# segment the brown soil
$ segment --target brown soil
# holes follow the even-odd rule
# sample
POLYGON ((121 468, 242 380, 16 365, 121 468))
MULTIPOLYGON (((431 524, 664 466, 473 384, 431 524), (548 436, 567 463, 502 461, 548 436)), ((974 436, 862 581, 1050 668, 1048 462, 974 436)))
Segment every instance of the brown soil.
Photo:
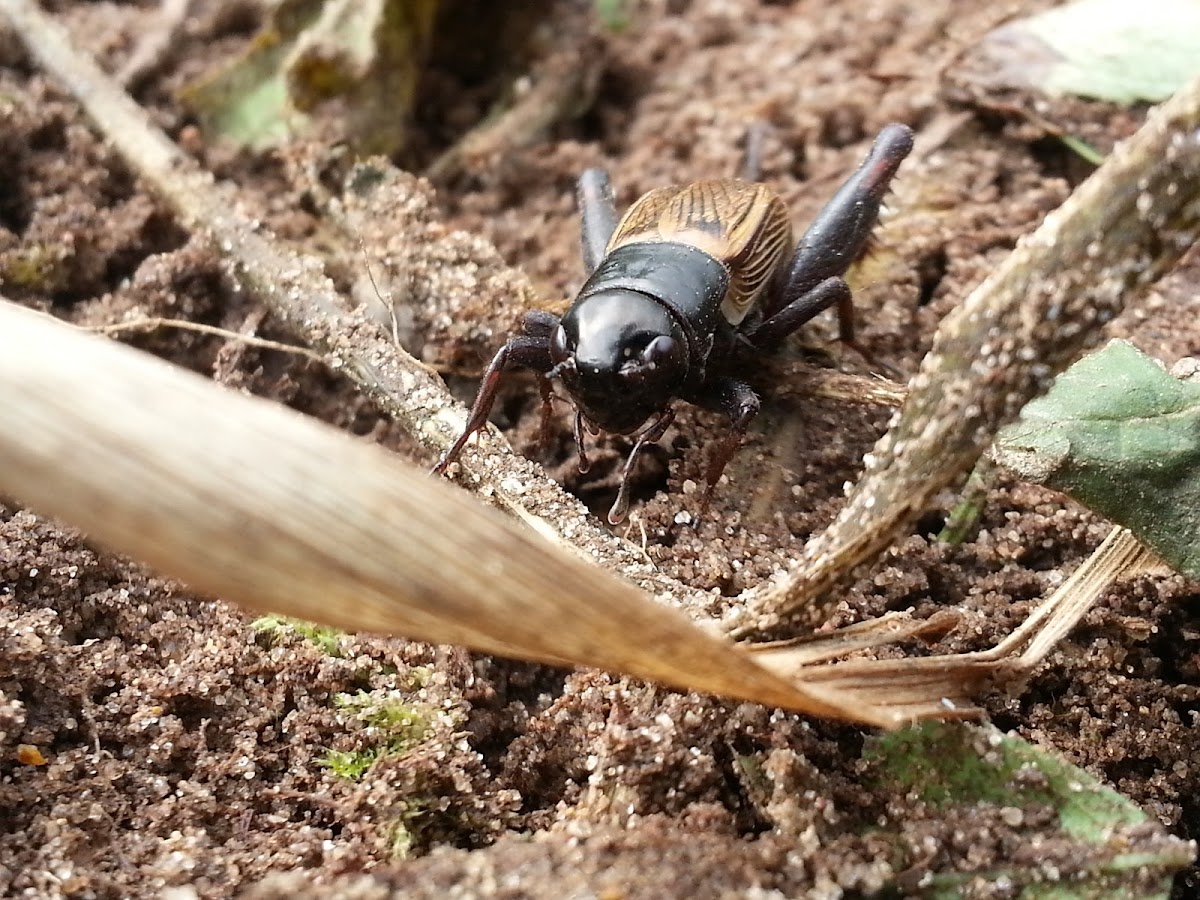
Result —
MULTIPOLYGON (((85 539, 10 502, 0 507, 0 896, 145 897, 181 885, 204 897, 415 896, 766 897, 870 892, 916 861, 935 871, 983 872, 1037 839, 1046 822, 1012 823, 987 806, 939 812, 872 783, 859 729, 657 688, 592 672, 571 673, 373 636, 342 636, 332 653, 295 633, 263 634, 237 611, 89 547, 85 539), (333 699, 357 691, 397 691, 421 726, 357 782, 320 765, 327 753, 377 746, 381 734, 333 699), (745 759, 794 792, 788 800, 746 775, 745 759), (900 823, 901 849, 872 829, 885 818, 900 823)), ((492 166, 439 187, 447 221, 491 240, 550 296, 564 296, 582 280, 570 189, 581 168, 608 165, 623 203, 660 184, 734 172, 749 125, 770 123, 763 173, 803 223, 855 165, 876 129, 895 119, 933 136, 902 169, 878 248, 854 276, 863 341, 875 361, 911 373, 939 321, 1088 171, 1063 145, 957 75, 959 61, 999 17, 949 0, 768 3, 760 0, 650 0, 634 5, 633 26, 597 38, 602 67, 597 101, 585 116, 492 166)), ((262 313, 227 281, 221 261, 191 242, 89 128, 78 109, 0 29, 0 263, 6 295, 82 325, 103 324, 133 314, 181 317, 237 329, 262 313)), ((1114 589, 1019 695, 986 702, 992 722, 1052 749, 1123 792, 1176 835, 1200 838, 1200 630, 1194 584, 1160 575, 1114 589)), ((794 395, 764 366, 765 411, 699 527, 678 523, 719 421, 687 411, 644 465, 631 534, 664 571, 727 598, 773 574, 832 516, 889 412, 794 395)), ((1101 541, 1107 524, 1046 490, 1003 481, 992 489, 977 535, 958 546, 935 541, 953 495, 847 591, 837 619, 844 623, 895 609, 961 606, 971 621, 942 648, 990 645, 1101 541)), ((303 241, 317 228, 310 206, 275 161, 205 148, 172 90, 248 40, 257 19, 249 4, 202 2, 164 69, 138 92, 159 123, 239 188, 277 234, 303 241)), ((313 363, 181 331, 160 331, 130 340, 180 364, 288 404, 411 455, 411 444, 346 383, 313 363)), ((1185 266, 1111 329, 1167 362, 1200 352, 1200 265, 1185 266)), ((56 2, 57 12, 110 69, 120 65, 155 13, 149 6, 56 2)), ((1145 110, 1039 99, 1039 116, 1104 151, 1137 129, 1145 110)), ((486 93, 441 75, 422 109, 421 155, 431 158, 484 107, 486 93)), ((578 477, 564 439, 550 467, 598 511, 611 504, 620 442, 602 445, 592 475, 578 477)), ((534 452, 534 396, 518 382, 501 407, 516 447, 534 452)), ((816 322, 800 342, 855 372, 866 364, 829 343, 832 323, 816 322)), ((1200 892, 1200 869, 1179 876, 1177 896, 1200 892)), ((469 398, 475 382, 454 378, 454 388, 469 398)))

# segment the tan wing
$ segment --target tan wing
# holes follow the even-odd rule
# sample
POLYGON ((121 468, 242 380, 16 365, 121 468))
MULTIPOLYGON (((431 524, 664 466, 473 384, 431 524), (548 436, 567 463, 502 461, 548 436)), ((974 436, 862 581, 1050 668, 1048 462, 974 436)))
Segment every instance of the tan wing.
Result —
POLYGON ((647 193, 630 208, 618 225, 608 246, 609 252, 623 245, 650 242, 675 242, 694 246, 726 264, 730 273, 730 284, 721 310, 732 324, 739 323, 759 298, 792 247, 791 224, 782 201, 764 185, 728 179, 696 182, 682 187, 661 188, 647 193))

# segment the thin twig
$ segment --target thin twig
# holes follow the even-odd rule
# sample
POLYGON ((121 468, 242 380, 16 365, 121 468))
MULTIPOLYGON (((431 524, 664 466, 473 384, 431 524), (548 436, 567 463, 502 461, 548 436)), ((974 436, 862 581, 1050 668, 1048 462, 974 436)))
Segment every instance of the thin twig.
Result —
POLYGON ((147 317, 121 322, 92 326, 85 329, 96 333, 112 335, 133 331, 139 332, 150 331, 162 328, 170 328, 195 332, 224 338, 230 341, 264 349, 268 349, 303 356, 318 362, 326 362, 325 358, 310 349, 241 333, 201 323, 178 319, 159 317, 147 317))
POLYGON ((1043 392, 1058 373, 1101 336, 1102 326, 1170 269, 1200 238, 1200 77, 1150 113, 1146 123, 1052 214, 942 323, 894 424, 865 459, 865 471, 833 525, 811 540, 783 582, 748 595, 726 626, 738 637, 774 628, 785 620, 802 628, 828 618, 831 588, 891 544, 923 512, 936 493, 968 472, 1000 427, 1012 420, 1027 401, 1043 392))
POLYGON ((476 173, 503 162, 505 157, 540 140, 555 124, 581 115, 592 105, 603 66, 596 35, 590 30, 591 17, 579 15, 577 8, 556 6, 556 49, 521 77, 518 83, 525 86, 507 108, 488 116, 436 159, 423 174, 433 181, 444 182, 463 173, 476 173))
POLYGON ((117 81, 131 91, 164 66, 169 58, 171 51, 179 45, 181 32, 186 24, 193 0, 161 0, 160 9, 151 29, 141 36, 132 53, 116 76, 117 81))
POLYGON ((364 267, 373 290, 376 296, 389 312, 392 341, 398 347, 402 347, 395 299, 390 289, 386 298, 382 294, 372 271, 370 256, 363 238, 359 236, 358 242, 363 261, 364 267))

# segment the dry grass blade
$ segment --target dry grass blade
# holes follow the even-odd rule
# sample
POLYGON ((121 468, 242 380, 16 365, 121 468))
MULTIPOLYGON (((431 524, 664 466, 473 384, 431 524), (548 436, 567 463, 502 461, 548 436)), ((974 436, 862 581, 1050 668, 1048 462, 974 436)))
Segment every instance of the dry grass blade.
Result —
POLYGON ((793 362, 787 365, 775 391, 776 396, 816 397, 842 402, 896 407, 901 405, 908 391, 904 385, 879 376, 866 377, 813 366, 802 362, 793 362))
MULTIPOLYGON (((673 685, 872 724, 895 725, 917 717, 967 714, 968 691, 982 680, 970 673, 1003 671, 996 661, 977 658, 814 664, 829 657, 920 634, 936 625, 889 620, 861 625, 796 647, 744 652, 602 570, 488 511, 455 489, 411 470, 382 451, 261 401, 241 397, 156 361, 0 301, 0 490, 81 527, 98 541, 141 558, 197 587, 243 603, 348 628, 390 632, 552 663, 598 666, 673 685), (947 688, 948 671, 972 675, 947 688)), ((169 203, 185 227, 207 235, 231 259, 233 276, 431 449, 442 449, 461 428, 463 412, 433 375, 357 312, 346 312, 318 262, 282 248, 146 119, 143 112, 89 60, 72 49, 62 29, 27 0, 0 0, 0 9, 46 70, 66 84, 134 171, 169 203)), ((687 607, 698 594, 652 571, 636 550, 590 522, 577 502, 525 462, 497 450, 503 443, 485 437, 483 451, 465 455, 469 478, 541 533, 585 551, 591 560, 687 607)), ((1068 613, 1057 611, 1038 621, 1031 648, 1061 634, 1068 613)), ((897 392, 883 389, 873 400, 887 403, 897 392)), ((927 399, 928 385, 917 382, 916 395, 927 399)))
POLYGON ((993 684, 1022 681, 1043 661, 1047 653, 1077 624, 1114 581, 1138 575, 1156 563, 1152 554, 1126 528, 1115 528, 1091 556, 1039 606, 1020 628, 991 650, 965 654, 888 660, 849 660, 833 666, 815 666, 803 647, 793 655, 786 648, 764 654, 760 661, 781 675, 838 688, 912 718, 972 716, 972 698, 993 684))
POLYGON ((164 66, 174 48, 178 46, 194 0, 161 0, 157 20, 149 31, 141 35, 133 51, 117 75, 117 81, 130 88, 138 86, 164 66))
POLYGON ((1113 581, 1134 576, 1157 565, 1156 557, 1128 529, 1116 527, 1084 565, 1080 566, 1022 626, 990 652, 999 660, 1020 651, 1016 666, 1027 672, 1039 664, 1050 650, 1069 632, 1113 581))
POLYGON ((802 667, 843 657, 851 653, 911 639, 942 635, 954 629, 962 618, 957 611, 943 610, 924 620, 914 620, 908 613, 888 613, 880 617, 828 632, 785 641, 749 644, 744 646, 761 661, 771 667, 798 671, 802 667))
POLYGON ((861 704, 836 688, 809 688, 773 674, 728 642, 693 624, 680 612, 659 606, 637 589, 531 534, 463 493, 372 446, 269 402, 240 395, 137 351, 85 333, 11 303, 0 302, 0 491, 81 528, 98 542, 139 558, 199 589, 259 608, 351 629, 377 631, 557 664, 579 664, 619 671, 672 685, 878 725, 897 722, 886 708, 861 704))
POLYGON ((1052 378, 1101 335, 1101 327, 1173 266, 1200 237, 1200 77, 1151 113, 1139 132, 1114 150, 1105 163, 1030 235, 1025 238, 999 268, 941 325, 894 424, 866 458, 866 470, 833 525, 812 540, 784 582, 753 596, 727 627, 738 637, 777 626, 783 619, 810 626, 826 618, 829 589, 858 565, 873 558, 918 517, 936 493, 968 471, 1002 425, 1012 420, 1027 401, 1045 390, 1052 378))

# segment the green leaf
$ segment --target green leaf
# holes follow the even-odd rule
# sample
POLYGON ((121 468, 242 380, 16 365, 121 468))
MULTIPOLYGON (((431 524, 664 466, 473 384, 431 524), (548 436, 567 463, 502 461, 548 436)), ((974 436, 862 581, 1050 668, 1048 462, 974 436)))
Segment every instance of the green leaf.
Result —
MULTIPOLYGON (((1029 847, 1010 854, 1014 861, 983 872, 934 872, 920 881, 924 897, 959 897, 965 885, 1004 884, 1023 889, 1019 896, 1067 898, 1168 897, 1171 885, 1171 873, 1191 863, 1190 846, 1158 829, 1138 807, 1082 770, 1021 739, 989 727, 947 723, 928 723, 869 739, 863 753, 873 776, 895 791, 903 792, 931 808, 937 817, 984 815, 986 807, 993 807, 1015 832, 1030 830, 1029 847), (1070 878, 1053 884, 1042 859, 1071 860, 1070 878), (1054 814, 1047 834, 1045 810, 1054 814)), ((923 863, 919 860, 901 859, 896 870, 923 863)))
POLYGON ((1155 0, 1146 4, 1121 0, 1078 0, 1007 24, 989 34, 973 56, 971 74, 976 80, 996 85, 1037 89, 1052 95, 1069 94, 1127 104, 1139 101, 1155 102, 1166 99, 1200 70, 1200 4, 1195 0, 1155 0))
POLYGON ((1102 350, 1084 358, 1058 377, 1048 394, 1026 405, 1018 422, 1000 431, 993 450, 995 460, 1025 478, 1061 491, 1131 531, 1176 569, 1192 577, 1200 577, 1200 385, 1179 381, 1127 342, 1113 341, 1102 350))
POLYGON ((198 114, 206 130, 245 146, 260 150, 311 133, 347 140, 361 153, 389 154, 402 147, 421 69, 431 41, 439 0, 283 0, 240 60, 184 89, 183 98, 198 114))

